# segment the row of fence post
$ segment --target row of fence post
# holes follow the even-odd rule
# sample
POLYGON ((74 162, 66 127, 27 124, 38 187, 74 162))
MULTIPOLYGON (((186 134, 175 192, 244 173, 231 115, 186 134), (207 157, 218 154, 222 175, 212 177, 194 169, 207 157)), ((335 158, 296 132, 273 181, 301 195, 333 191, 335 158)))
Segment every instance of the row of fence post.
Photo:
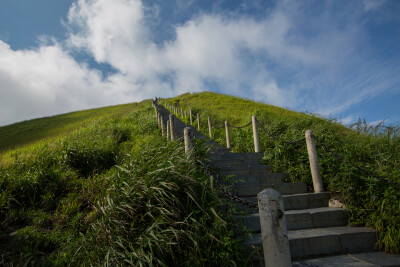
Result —
MULTIPOLYGON (((314 192, 323 192, 323 189, 320 171, 318 161, 318 159, 314 136, 312 130, 308 130, 305 132, 305 136, 310 164, 311 173, 313 182, 314 192)), ((252 116, 252 124, 254 144, 254 152, 261 152, 258 129, 257 120, 256 116, 252 116)), ((168 120, 167 125, 167 136, 168 140, 175 140, 176 136, 173 125, 174 125, 174 115, 170 114, 169 122, 168 120)), ((231 148, 230 131, 229 122, 225 120, 225 122, 226 147, 230 149, 231 148)), ((171 105, 165 102, 163 102, 166 107, 177 114, 181 113, 180 114, 186 118, 186 112, 181 109, 171 105)), ((212 125, 210 117, 207 118, 208 123, 209 137, 212 138, 212 125)), ((193 125, 193 115, 192 110, 189 110, 189 119, 190 125, 193 125)), ((200 130, 200 113, 197 113, 197 129, 200 130)), ((157 118, 159 121, 158 126, 162 125, 162 116, 159 120, 158 115, 157 107, 154 105, 156 112, 157 118)))
MULTIPOLYGON (((262 236, 265 266, 292 266, 291 259, 285 214, 282 195, 278 192, 272 189, 265 189, 257 195, 262 236)), ((313 182, 314 192, 322 192, 323 190, 319 168, 314 136, 311 130, 307 130, 305 134, 313 182)), ((184 144, 186 157, 190 157, 193 152, 193 144, 191 138, 191 127, 184 127, 184 144)), ((254 141, 255 152, 260 152, 260 145, 258 133, 256 116, 252 116, 253 135, 254 141)), ((228 121, 225 121, 225 128, 226 132, 227 148, 231 147, 230 142, 229 125, 228 121)), ((162 130, 162 135, 164 135, 163 120, 159 113, 155 105, 156 115, 162 130)), ((212 139, 211 119, 208 116, 209 135, 212 139)), ((200 114, 197 113, 198 131, 200 128, 200 114)), ((174 128, 173 125, 168 127, 169 124, 167 122, 167 133, 169 127, 173 132, 174 128)), ((193 126, 192 116, 192 112, 190 109, 190 122, 193 126)), ((173 114, 170 114, 170 122, 174 120, 173 114)), ((180 114, 183 114, 182 109, 180 114)))

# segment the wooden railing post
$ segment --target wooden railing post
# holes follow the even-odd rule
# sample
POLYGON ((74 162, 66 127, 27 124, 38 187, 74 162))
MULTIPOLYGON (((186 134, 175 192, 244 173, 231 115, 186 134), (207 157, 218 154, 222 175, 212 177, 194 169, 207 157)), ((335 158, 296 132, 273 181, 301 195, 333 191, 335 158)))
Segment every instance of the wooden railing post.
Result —
POLYGON ((174 141, 176 136, 175 133, 175 126, 174 115, 172 114, 169 115, 170 121, 170 135, 171 141, 174 141))
POLYGON ((193 125, 192 110, 189 111, 190 115, 189 113, 190 119, 190 125, 193 125))
POLYGON ((189 158, 191 156, 193 148, 193 145, 190 138, 190 134, 191 128, 189 127, 185 127, 184 130, 184 137, 185 153, 187 158, 189 158))
POLYGON ((231 148, 230 140, 229 125, 228 121, 225 121, 226 136, 227 148, 231 149, 229 148, 231 148))
POLYGON ((164 121, 162 116, 160 116, 161 126, 161 131, 163 137, 165 133, 164 121))
POLYGON ((260 145, 258 131, 257 127, 257 123, 256 116, 252 116, 253 135, 254 139, 254 144, 255 152, 260 152, 260 145))
POLYGON ((323 192, 323 187, 320 172, 318 161, 317 153, 316 149, 314 136, 312 131, 311 130, 307 130, 305 134, 306 141, 309 158, 312 177, 314 190, 315 193, 323 192))
POLYGON ((167 141, 170 141, 170 129, 169 131, 170 127, 170 121, 168 120, 167 119, 166 128, 167 141))
POLYGON ((209 133, 210 138, 212 138, 212 127, 210 117, 208 117, 208 121, 209 133))
POLYGON ((273 267, 278 266, 287 267, 292 266, 291 260, 291 256, 288 238, 287 226, 284 209, 283 198, 280 193, 272 189, 265 189, 257 195, 258 201, 259 213, 263 247, 264 261, 266 267, 273 267))
POLYGON ((198 127, 197 127, 199 131, 200 129, 200 113, 197 113, 197 121, 198 127))

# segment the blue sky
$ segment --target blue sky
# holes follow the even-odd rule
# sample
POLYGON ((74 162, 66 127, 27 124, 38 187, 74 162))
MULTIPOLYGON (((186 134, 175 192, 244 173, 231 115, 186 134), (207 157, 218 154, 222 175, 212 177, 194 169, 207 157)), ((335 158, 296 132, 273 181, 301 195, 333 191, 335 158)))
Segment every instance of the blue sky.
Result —
POLYGON ((383 120, 388 124, 400 124, 400 1, 394 0, 311 1, 203 0, 142 1, 138 0, 0 0, 0 125, 77 110, 138 101, 156 96, 169 97, 187 92, 214 91, 248 98, 302 112, 310 112, 337 119, 347 125, 361 117, 372 123, 383 120))

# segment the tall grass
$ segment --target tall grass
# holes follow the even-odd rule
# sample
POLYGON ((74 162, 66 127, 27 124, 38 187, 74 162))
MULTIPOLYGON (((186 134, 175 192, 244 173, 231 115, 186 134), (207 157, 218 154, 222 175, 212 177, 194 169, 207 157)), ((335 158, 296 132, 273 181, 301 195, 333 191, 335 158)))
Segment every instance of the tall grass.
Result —
POLYGON ((117 118, 104 118, 93 122, 50 145, 36 145, 30 156, 18 157, 0 167, 0 265, 11 266, 36 265, 40 266, 65 265, 160 265, 164 266, 199 265, 245 265, 241 242, 234 236, 234 220, 231 213, 222 213, 219 207, 223 204, 211 180, 198 167, 204 159, 200 158, 186 159, 182 143, 177 142, 169 143, 160 137, 153 110, 148 103, 142 103, 134 111, 117 118))
MULTIPOLYGON (((341 198, 347 206, 348 218, 348 224, 354 225, 375 227, 378 231, 378 248, 390 252, 398 253, 400 249, 400 193, 398 186, 383 182, 366 174, 360 168, 400 184, 400 173, 399 169, 400 155, 400 139, 398 126, 370 125, 361 120, 350 127, 346 127, 331 119, 329 120, 315 116, 299 113, 264 104, 229 96, 207 92, 195 94, 186 94, 167 100, 171 105, 179 100, 181 108, 201 113, 203 134, 208 135, 207 116, 218 126, 222 126, 226 119, 233 125, 241 126, 249 122, 252 115, 256 115, 258 120, 277 140, 273 139, 259 127, 261 148, 265 153, 265 162, 274 166, 274 170, 288 172, 290 181, 296 182, 301 181, 306 183, 311 192, 312 182, 305 141, 295 144, 287 144, 281 141, 293 141, 303 138, 306 130, 311 129, 318 138, 333 151, 343 157, 344 162, 325 150, 322 145, 317 144, 317 149, 324 188, 334 193, 335 197, 341 198)), ((240 152, 245 151, 250 152, 254 150, 251 126, 243 129, 230 129, 231 141, 233 151, 240 152)), ((225 145, 225 129, 219 129, 213 128, 213 136, 221 145, 225 145)))

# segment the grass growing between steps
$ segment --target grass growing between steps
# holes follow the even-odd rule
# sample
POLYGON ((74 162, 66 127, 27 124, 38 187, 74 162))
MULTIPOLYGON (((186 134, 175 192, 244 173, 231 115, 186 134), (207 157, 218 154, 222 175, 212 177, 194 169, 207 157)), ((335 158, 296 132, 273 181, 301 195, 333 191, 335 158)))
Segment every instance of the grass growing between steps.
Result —
MULTIPOLYGON (((292 141, 303 138, 306 130, 311 129, 317 137, 333 151, 343 157, 343 161, 324 150, 322 146, 317 143, 317 147, 320 167, 325 189, 342 198, 347 206, 349 224, 356 226, 369 226, 378 229, 378 248, 389 252, 400 253, 400 191, 398 186, 383 182, 370 176, 356 167, 361 168, 400 184, 400 131, 398 126, 369 125, 361 121, 351 127, 346 127, 333 120, 325 119, 239 98, 209 92, 193 94, 185 94, 165 101, 173 105, 177 100, 183 109, 193 111, 194 118, 199 111, 201 115, 201 130, 204 135, 208 135, 207 117, 210 117, 215 125, 223 126, 226 119, 233 125, 242 126, 251 121, 251 116, 256 115, 258 120, 278 141, 271 138, 259 128, 261 148, 265 153, 265 162, 274 166, 274 171, 284 171, 290 174, 290 181, 306 183, 312 192, 312 183, 308 158, 305 141, 295 144, 286 144, 281 140, 292 141)), ((254 151, 252 132, 251 126, 243 129, 230 129, 232 149, 236 152, 249 152, 254 151)), ((221 144, 225 146, 225 129, 219 129, 213 128, 213 138, 221 144)), ((198 125, 196 119, 193 124, 198 125)))
POLYGON ((0 167, 0 265, 10 266, 119 265, 155 265, 166 266, 219 265, 226 266, 246 264, 242 254, 242 244, 234 237, 231 213, 222 213, 219 208, 222 204, 214 185, 198 166, 203 159, 185 159, 183 145, 179 142, 168 142, 160 137, 153 110, 148 102, 137 105, 134 111, 117 118, 105 118, 92 122, 85 127, 57 140, 50 145, 40 144, 31 149, 25 148, 29 155, 19 156, 0 167))

